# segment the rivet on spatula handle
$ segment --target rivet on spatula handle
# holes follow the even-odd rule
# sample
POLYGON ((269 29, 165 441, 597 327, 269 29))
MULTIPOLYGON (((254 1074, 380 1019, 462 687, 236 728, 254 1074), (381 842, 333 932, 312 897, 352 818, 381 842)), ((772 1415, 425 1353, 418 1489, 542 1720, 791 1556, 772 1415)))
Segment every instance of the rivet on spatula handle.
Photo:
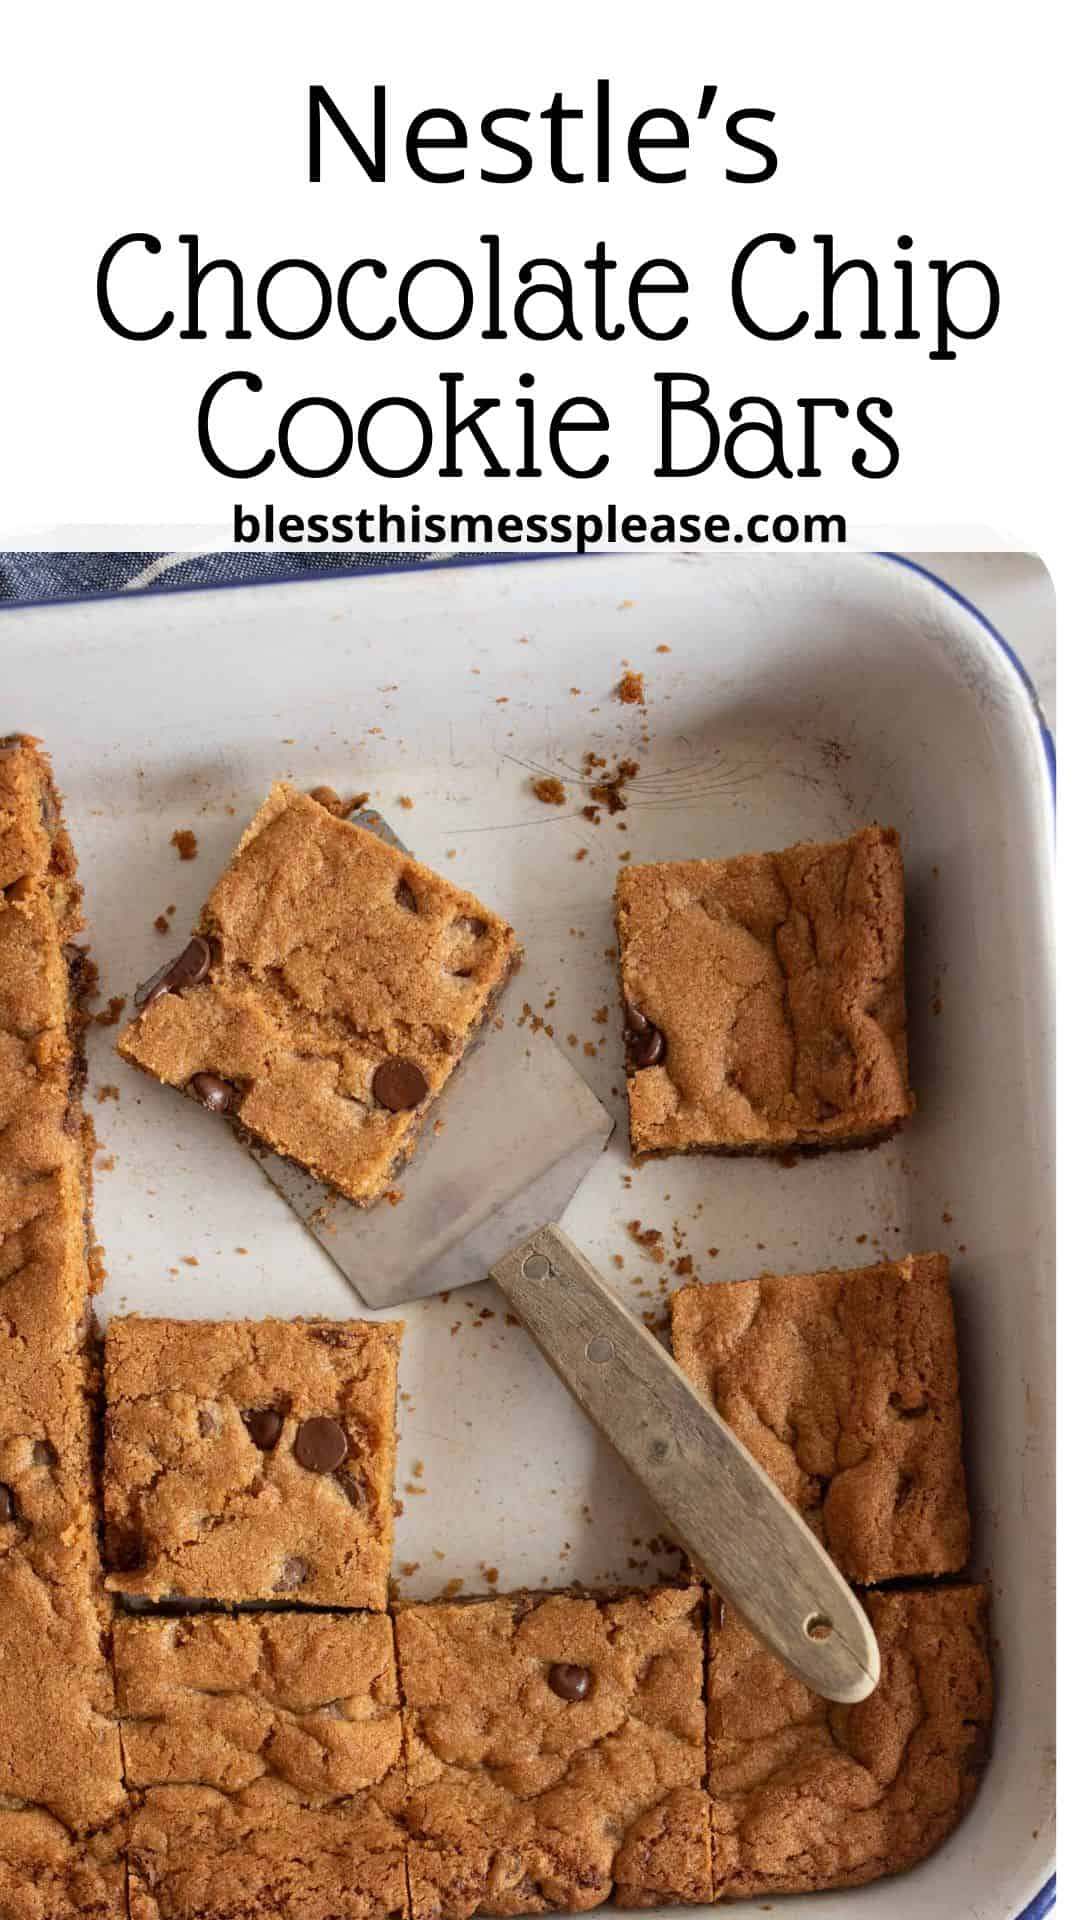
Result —
POLYGON ((851 1704, 865 1698, 879 1682, 880 1662, 875 1635, 857 1599, 804 1521, 650 1332, 626 1308, 559 1228, 549 1224, 497 1262, 491 1273, 563 1382, 654 1499, 668 1531, 771 1650, 814 1693, 831 1700, 851 1704))

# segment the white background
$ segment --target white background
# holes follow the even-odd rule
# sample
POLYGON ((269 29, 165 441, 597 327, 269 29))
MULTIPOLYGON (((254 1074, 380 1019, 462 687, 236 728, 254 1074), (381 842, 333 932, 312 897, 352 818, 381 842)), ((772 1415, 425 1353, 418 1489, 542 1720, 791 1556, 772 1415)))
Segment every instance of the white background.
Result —
POLYGON ((344 6, 206 5, 197 0, 178 16, 132 6, 27 9, 7 25, 4 111, 6 296, 0 318, 4 461, 0 481, 0 536, 7 545, 36 544, 46 528, 84 529, 70 544, 127 545, 136 526, 154 547, 208 543, 239 496, 288 508, 354 509, 382 498, 507 511, 618 500, 631 509, 840 509, 867 544, 979 547, 998 538, 1053 554, 1069 530, 1053 467, 1063 434, 1053 349, 1061 334, 1053 188, 1065 124, 1054 108, 1063 65, 1042 38, 1049 10, 1032 5, 1000 32, 986 8, 910 6, 900 15, 862 7, 733 9, 549 6, 540 11, 413 5, 397 18, 344 6), (96 263, 114 236, 141 227, 160 235, 168 250, 133 274, 140 309, 153 311, 152 289, 178 293, 180 231, 199 232, 205 253, 230 252, 253 276, 275 259, 302 252, 333 267, 370 253, 399 269, 431 250, 474 261, 480 231, 500 231, 509 261, 551 251, 573 264, 603 235, 620 263, 670 253, 691 276, 690 330, 667 348, 629 337, 610 345, 412 341, 400 331, 371 347, 331 330, 313 342, 125 342, 107 332, 93 301, 96 263), (266 378, 266 393, 236 406, 234 438, 261 449, 284 402, 311 391, 334 395, 353 411, 387 391, 430 395, 438 368, 462 369, 470 392, 514 394, 520 369, 536 371, 538 395, 596 392, 611 413, 614 469, 593 486, 563 480, 376 483, 356 462, 333 483, 298 482, 278 472, 245 484, 212 475, 195 443, 197 399, 219 371, 249 365, 266 378), (732 256, 747 238, 769 228, 790 231, 801 244, 771 298, 812 300, 813 233, 834 232, 839 250, 878 261, 888 284, 897 234, 912 234, 914 262, 977 255, 992 263, 1003 287, 997 329, 946 365, 928 360, 929 341, 757 343, 734 324, 726 290, 732 256), (401 160, 404 123, 421 107, 452 103, 471 126, 494 104, 546 105, 556 87, 586 101, 598 73, 612 78, 615 127, 642 107, 669 103, 691 114, 706 78, 720 90, 711 120, 695 134, 684 185, 651 187, 617 164, 612 186, 558 186, 538 171, 518 187, 480 185, 478 153, 465 184, 436 187, 415 181, 401 160), (820 482, 654 481, 654 369, 685 366, 707 374, 718 402, 761 391, 789 410, 796 394, 889 395, 904 453, 896 475, 875 485, 850 472, 846 425, 822 436, 828 469, 820 482), (360 122, 375 79, 391 86, 392 177, 373 187, 350 160, 329 156, 323 185, 306 183, 306 85, 321 80, 360 122), (765 186, 726 184, 725 114, 755 104, 772 108, 780 170, 765 186))

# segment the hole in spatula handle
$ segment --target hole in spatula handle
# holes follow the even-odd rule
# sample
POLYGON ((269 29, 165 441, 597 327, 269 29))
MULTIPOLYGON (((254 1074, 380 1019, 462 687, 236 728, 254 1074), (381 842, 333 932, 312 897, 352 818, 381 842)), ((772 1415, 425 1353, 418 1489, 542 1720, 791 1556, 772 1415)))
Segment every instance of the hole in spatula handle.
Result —
POLYGON ((803 1630, 806 1637, 816 1642, 823 1642, 830 1638, 834 1630, 832 1621, 825 1615, 819 1612, 810 1615, 804 1622, 803 1630))

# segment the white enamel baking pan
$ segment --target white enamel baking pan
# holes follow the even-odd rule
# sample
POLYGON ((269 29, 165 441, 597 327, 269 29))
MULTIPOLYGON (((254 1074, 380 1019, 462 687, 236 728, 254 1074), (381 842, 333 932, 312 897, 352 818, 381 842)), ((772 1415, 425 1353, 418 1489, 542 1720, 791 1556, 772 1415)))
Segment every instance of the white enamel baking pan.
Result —
MULTIPOLYGON (((566 1047, 619 1120, 613 1144, 572 1205, 567 1228, 631 1301, 653 1310, 660 1269, 632 1241, 627 1222, 663 1228, 667 1250, 716 1280, 941 1247, 954 1257, 976 1542, 972 1568, 994 1588, 999 1703, 993 1760, 973 1813, 941 1852, 913 1875, 850 1894, 792 1900, 790 1919, 1013 1920, 1051 1905, 1053 1789, 1051 784, 1049 746, 1017 662, 977 613, 928 576, 877 556, 705 559, 614 556, 577 561, 441 567, 5 612, 0 624, 3 725, 40 733, 54 754, 86 880, 89 929, 106 996, 128 992, 172 950, 152 924, 165 911, 184 933, 236 837, 275 776, 369 792, 419 854, 488 898, 520 928, 529 956, 504 1008, 516 1020, 527 1001, 554 1030, 528 1043, 566 1047), (841 834, 875 818, 901 829, 907 862, 913 1076, 921 1104, 908 1132, 877 1152, 814 1159, 789 1169, 753 1160, 660 1161, 632 1174, 626 1152, 610 900, 619 853, 641 860, 728 853, 841 834), (588 823, 580 769, 586 752, 640 762, 624 813, 588 823), (646 675, 644 710, 613 698, 625 662, 646 675), (534 772, 565 781, 566 806, 544 806, 531 791, 534 772), (182 864, 169 836, 192 828, 199 855, 182 864)), ((397 1563, 403 1593, 500 1587, 651 1578, 665 1566, 654 1516, 486 1286, 411 1310, 403 1366, 397 1563)), ((348 1314, 358 1303, 240 1147, 201 1110, 127 1070, 111 1052, 113 1029, 93 1029, 90 1101, 101 1139, 97 1221, 110 1266, 103 1307, 185 1315, 348 1314)))

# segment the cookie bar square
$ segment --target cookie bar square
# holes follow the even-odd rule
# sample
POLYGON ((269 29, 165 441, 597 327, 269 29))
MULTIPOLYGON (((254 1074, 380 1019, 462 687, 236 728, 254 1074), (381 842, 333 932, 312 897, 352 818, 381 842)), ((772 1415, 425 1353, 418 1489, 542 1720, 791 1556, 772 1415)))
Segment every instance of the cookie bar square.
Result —
POLYGON ((672 1341, 674 1357, 806 1519, 849 1580, 862 1584, 960 1571, 969 1552, 969 1520, 961 1442, 961 1414, 955 1330, 946 1256, 927 1253, 859 1269, 685 1287, 672 1296, 672 1341))
POLYGON ((107 1584, 113 1591, 154 1599, 199 1599, 228 1603, 265 1601, 385 1609, 392 1537, 396 1372, 402 1326, 395 1322, 279 1321, 216 1323, 128 1317, 111 1320, 105 1343, 106 1420, 105 1485, 107 1584))
POLYGON ((860 1885, 911 1867, 937 1849, 969 1808, 988 1756, 992 1701, 986 1591, 976 1586, 944 1586, 863 1596, 881 1651, 882 1677, 877 1690, 857 1706, 838 1706, 813 1695, 767 1652, 738 1617, 714 1599, 710 1623, 707 1688, 709 1792, 712 1798, 714 1898, 728 1900, 860 1885))
POLYGON ((876 825, 834 844, 800 844, 783 852, 625 867, 617 879, 616 912, 625 1018, 631 1147, 638 1156, 701 1151, 737 1153, 866 1146, 893 1134, 914 1109, 908 1081, 903 953, 904 931, 903 873, 899 837, 876 825))
POLYGON ((471 895, 308 796, 284 784, 274 787, 207 902, 191 944, 136 993, 137 1015, 120 1036, 119 1050, 127 1060, 189 1095, 365 1207, 380 1197, 413 1149, 428 1109, 493 1006, 521 954, 511 928, 471 895))
POLYGON ((400 1821, 402 1736, 391 1622, 386 1615, 265 1614, 230 1617, 205 1614, 177 1619, 122 1619, 115 1630, 115 1661, 126 1774, 133 1800, 128 1854, 131 1920, 239 1920, 272 1913, 286 1920, 393 1920, 407 1912, 404 1829, 400 1821))
POLYGON ((661 1589, 606 1598, 564 1594, 407 1606, 395 1617, 405 1716, 409 1879, 414 1920, 463 1920, 475 1913, 508 1915, 592 1908, 611 1898, 625 1905, 707 1901, 710 1896, 708 1806, 704 1792, 703 1627, 700 1589, 661 1589))

